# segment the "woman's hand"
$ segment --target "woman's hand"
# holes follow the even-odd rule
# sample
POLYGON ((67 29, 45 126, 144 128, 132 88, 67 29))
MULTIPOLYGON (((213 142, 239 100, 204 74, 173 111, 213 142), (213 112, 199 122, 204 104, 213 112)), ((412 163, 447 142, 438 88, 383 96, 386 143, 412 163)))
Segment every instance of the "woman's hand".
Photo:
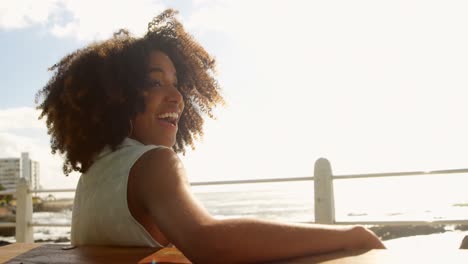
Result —
POLYGON ((346 250, 367 249, 386 249, 385 245, 382 242, 372 231, 362 226, 353 226, 348 232, 348 242, 349 242, 345 248, 346 250))

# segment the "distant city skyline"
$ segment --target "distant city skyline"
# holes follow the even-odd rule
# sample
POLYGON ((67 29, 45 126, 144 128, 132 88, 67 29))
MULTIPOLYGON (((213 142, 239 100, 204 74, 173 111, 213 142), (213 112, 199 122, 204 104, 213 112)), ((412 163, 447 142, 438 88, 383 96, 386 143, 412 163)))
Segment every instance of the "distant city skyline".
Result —
POLYGON ((315 159, 322 157, 329 158, 334 174, 467 168, 468 150, 468 93, 468 34, 468 3, 463 1, 445 1, 399 0, 388 2, 366 0, 352 1, 337 0, 325 1, 208 0, 154 1, 139 0, 129 1, 50 0, 44 1, 23 0, 0 2, 0 90, 0 158, 15 156, 28 151, 32 159, 40 162, 41 184, 46 188, 74 188, 79 177, 79 172, 66 177, 62 173, 62 159, 60 155, 52 155, 44 120, 37 120, 39 113, 35 110, 34 97, 37 91, 45 85, 51 76, 47 69, 67 54, 90 43, 104 39, 120 28, 128 28, 138 36, 145 32, 147 22, 165 8, 172 7, 180 10, 180 18, 186 27, 218 61, 218 78, 228 105, 215 111, 218 119, 206 121, 204 139, 196 144, 197 150, 181 155, 190 181, 312 176, 315 159))
POLYGON ((36 161, 30 159, 29 154, 30 153, 24 152, 18 157, 0 158, 0 185, 4 187, 7 190, 16 189, 16 184, 20 178, 25 178, 29 183, 30 189, 40 189, 40 163, 36 161))

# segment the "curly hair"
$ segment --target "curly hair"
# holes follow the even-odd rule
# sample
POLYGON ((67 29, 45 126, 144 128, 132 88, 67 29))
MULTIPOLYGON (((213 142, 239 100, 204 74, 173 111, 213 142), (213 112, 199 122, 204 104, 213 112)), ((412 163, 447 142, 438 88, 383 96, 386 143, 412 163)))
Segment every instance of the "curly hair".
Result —
POLYGON ((184 152, 187 145, 194 147, 194 140, 203 136, 203 119, 206 115, 213 118, 212 110, 216 105, 224 104, 219 85, 214 77, 215 69, 215 60, 184 29, 182 25, 175 17, 176 11, 169 9, 156 16, 148 25, 148 32, 141 38, 132 37, 127 30, 122 29, 114 34, 113 38, 102 42, 95 43, 67 55, 49 69, 55 73, 45 86, 36 95, 37 109, 42 110, 39 119, 46 117, 48 133, 51 137, 52 154, 59 153, 64 155, 63 172, 67 175, 73 171, 86 172, 93 162, 95 157, 105 146, 110 146, 113 151, 128 134, 130 129, 130 120, 138 114, 145 111, 144 92, 149 88, 147 84, 147 71, 150 52, 157 50, 162 51, 170 57, 177 71, 178 88, 184 99, 185 109, 180 118, 176 141, 173 149, 177 152, 184 152))

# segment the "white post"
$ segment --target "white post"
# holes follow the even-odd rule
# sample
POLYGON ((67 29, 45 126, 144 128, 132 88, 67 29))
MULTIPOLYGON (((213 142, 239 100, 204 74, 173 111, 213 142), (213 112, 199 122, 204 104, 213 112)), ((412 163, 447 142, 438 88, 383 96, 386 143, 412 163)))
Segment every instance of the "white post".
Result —
POLYGON ((31 226, 32 220, 32 214, 33 210, 32 201, 32 195, 28 192, 29 186, 28 181, 24 178, 19 178, 16 187, 16 242, 27 243, 34 243, 33 232, 33 227, 31 226))
POLYGON ((31 184, 31 161, 29 158, 29 154, 28 152, 25 152, 21 153, 21 169, 20 178, 26 178, 31 184))
POLYGON ((334 193, 333 188, 333 179, 331 166, 329 161, 324 158, 320 158, 315 162, 314 175, 315 206, 315 222, 322 224, 334 224, 335 222, 334 193))

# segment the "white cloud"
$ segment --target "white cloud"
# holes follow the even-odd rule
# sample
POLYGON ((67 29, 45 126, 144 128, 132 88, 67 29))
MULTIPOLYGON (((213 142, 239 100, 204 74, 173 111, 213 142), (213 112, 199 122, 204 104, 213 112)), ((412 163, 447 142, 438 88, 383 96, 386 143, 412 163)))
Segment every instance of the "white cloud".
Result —
POLYGON ((0 1, 0 29, 4 29, 8 30, 22 28, 30 26, 36 24, 45 24, 48 20, 51 15, 58 11, 57 9, 59 0, 43 0, 39 1, 35 0, 20 0, 16 1, 0 1))
POLYGON ((99 1, 86 0, 88 1, 68 0, 64 2, 64 7, 72 16, 72 20, 65 24, 55 24, 52 28, 52 32, 58 36, 75 36, 81 39, 100 39, 108 37, 120 28, 126 28, 136 35, 141 35, 146 32, 148 22, 163 10, 164 6, 160 1, 143 0, 129 1, 121 0, 115 1, 111 0, 99 1))
POLYGON ((44 1, 26 0, 24 1, 17 1, 3 2, 0 5, 0 28, 11 29, 22 28, 39 24, 47 27, 52 34, 58 37, 72 37, 81 40, 97 40, 107 38, 120 28, 126 28, 136 35, 141 35, 146 32, 148 22, 156 15, 160 13, 165 7, 160 0, 135 0, 131 1, 119 0, 103 0, 99 1, 89 0, 49 0, 43 3, 44 1))
POLYGON ((194 6, 198 6, 211 4, 220 2, 222 1, 216 0, 194 0, 192 1, 194 5, 194 6))
POLYGON ((27 107, 20 107, 22 108, 0 109, 0 131, 5 131, 13 129, 21 129, 25 128, 30 129, 30 128, 37 129, 45 129, 45 124, 43 120, 39 120, 40 111, 33 108, 27 107))

